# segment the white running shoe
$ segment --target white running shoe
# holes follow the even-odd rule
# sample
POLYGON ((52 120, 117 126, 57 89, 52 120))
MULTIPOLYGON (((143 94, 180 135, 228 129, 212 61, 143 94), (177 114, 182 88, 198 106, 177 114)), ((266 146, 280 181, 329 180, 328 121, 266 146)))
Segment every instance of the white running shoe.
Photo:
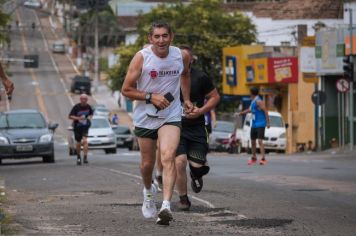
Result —
POLYGON ((152 184, 150 192, 145 190, 145 188, 143 191, 144 199, 142 207, 142 213, 145 218, 153 218, 155 217, 157 213, 157 209, 155 203, 155 196, 157 192, 157 191, 156 187, 152 184))
POLYGON ((158 214, 158 218, 157 219, 156 224, 168 226, 173 219, 172 213, 170 209, 171 208, 161 208, 161 209, 158 214))

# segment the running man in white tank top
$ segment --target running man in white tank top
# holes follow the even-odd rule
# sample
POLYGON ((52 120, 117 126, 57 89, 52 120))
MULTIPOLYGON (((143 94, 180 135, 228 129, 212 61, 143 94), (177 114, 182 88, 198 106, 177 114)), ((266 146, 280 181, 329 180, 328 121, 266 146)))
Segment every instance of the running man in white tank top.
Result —
POLYGON ((142 212, 145 218, 151 218, 155 217, 157 212, 155 206, 154 197, 156 193, 156 188, 152 183, 152 177, 155 161, 155 154, 157 138, 160 140, 159 147, 163 169, 163 201, 162 206, 158 214, 157 224, 169 225, 169 222, 173 219, 170 204, 176 177, 175 160, 176 150, 180 139, 181 117, 182 111, 180 99, 180 90, 181 88, 184 104, 184 109, 186 113, 190 113, 193 108, 190 98, 190 90, 189 55, 185 52, 176 47, 170 46, 173 39, 173 34, 169 25, 163 22, 156 22, 151 25, 148 38, 151 45, 138 52, 131 61, 127 73, 122 89, 123 95, 133 100, 137 100, 137 104, 134 110, 133 116, 135 128, 135 133, 138 139, 141 155, 141 173, 144 185, 143 193, 144 197, 142 208, 142 212))

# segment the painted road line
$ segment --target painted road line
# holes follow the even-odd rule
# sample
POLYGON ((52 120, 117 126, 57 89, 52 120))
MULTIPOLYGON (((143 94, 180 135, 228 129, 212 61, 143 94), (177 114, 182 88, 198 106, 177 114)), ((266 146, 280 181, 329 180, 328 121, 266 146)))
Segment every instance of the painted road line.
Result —
MULTIPOLYGON (((60 81, 65 91, 65 93, 68 99, 72 106, 74 106, 74 102, 70 95, 69 97, 69 92, 65 85, 65 84, 64 80, 60 74, 59 68, 58 67, 52 55, 49 51, 48 49, 48 45, 46 37, 44 35, 42 30, 40 30, 41 35, 43 40, 47 46, 47 48, 48 54, 50 58, 54 68, 60 78, 60 81)), ((36 13, 34 13, 37 20, 39 21, 39 19, 36 13)))
MULTIPOLYGON (((138 179, 142 180, 142 177, 137 175, 121 171, 113 169, 103 168, 101 169, 106 169, 110 171, 111 172, 116 173, 127 176, 138 179)), ((193 195, 189 195, 191 198, 195 200, 204 204, 210 208, 215 208, 215 206, 213 204, 206 200, 200 198, 193 195)), ((177 192, 176 190, 175 192, 177 192)))
MULTIPOLYGON (((30 71, 31 77, 34 82, 38 84, 36 85, 35 86, 35 93, 37 100, 38 105, 41 112, 43 113, 47 120, 49 119, 48 114, 43 97, 40 90, 37 78, 33 69, 31 67, 30 71)), ((23 48, 25 53, 27 54, 28 52, 28 47, 25 38, 24 34, 21 30, 21 39, 23 48)), ((16 11, 16 15, 18 20, 21 22, 22 19, 21 18, 18 12, 19 11, 16 11)), ((47 47, 48 49, 48 44, 47 47)))

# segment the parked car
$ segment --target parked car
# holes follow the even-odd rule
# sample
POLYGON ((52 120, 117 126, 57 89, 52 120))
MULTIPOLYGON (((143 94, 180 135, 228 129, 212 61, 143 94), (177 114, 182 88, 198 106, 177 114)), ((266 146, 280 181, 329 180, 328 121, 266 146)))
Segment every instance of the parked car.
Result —
POLYGON ((91 81, 89 77, 87 76, 80 75, 76 75, 76 76, 72 78, 71 89, 69 90, 73 93, 79 92, 80 93, 85 93, 89 95, 91 94, 91 81))
POLYGON ((117 147, 126 147, 130 150, 132 150, 134 149, 134 145, 135 137, 131 129, 126 125, 116 125, 118 126, 113 126, 113 129, 116 135, 117 143, 117 147))
POLYGON ((19 110, 14 110, 0 113, 0 165, 3 159, 16 159, 38 157, 42 157, 44 162, 51 163, 55 162, 54 144, 53 135, 55 130, 59 125, 56 123, 47 123, 42 113, 36 110, 28 110, 23 109, 19 110))
MULTIPOLYGON (((265 147, 266 151, 270 151, 274 150, 280 152, 285 152, 287 144, 286 133, 286 128, 288 128, 288 124, 285 124, 281 114, 273 111, 269 111, 270 127, 265 129, 265 138, 263 142, 265 147)), ((250 113, 246 115, 243 125, 242 131, 237 132, 236 135, 240 140, 242 149, 248 151, 246 152, 251 152, 251 143, 250 136, 251 124, 252 114, 250 113)), ((256 147, 259 147, 258 142, 256 147)))
MULTIPOLYGON (((89 129, 88 136, 88 146, 90 150, 100 149, 104 150, 106 154, 113 153, 117 153, 117 145, 116 136, 107 118, 99 116, 94 116, 91 120, 91 125, 89 129)), ((68 130, 72 131, 68 137, 69 155, 76 155, 76 143, 74 137, 73 128, 69 126, 68 130)))
POLYGON ((55 53, 60 53, 64 54, 65 52, 65 44, 64 42, 60 40, 61 41, 57 41, 53 43, 52 48, 52 52, 55 53))
POLYGON ((212 133, 210 134, 209 143, 209 149, 217 151, 228 151, 230 146, 230 141, 232 134, 233 136, 235 124, 233 122, 223 121, 216 121, 216 126, 212 128, 212 133))
POLYGON ((40 9, 38 8, 42 8, 42 3, 38 0, 28 0, 24 2, 24 6, 26 7, 40 9))

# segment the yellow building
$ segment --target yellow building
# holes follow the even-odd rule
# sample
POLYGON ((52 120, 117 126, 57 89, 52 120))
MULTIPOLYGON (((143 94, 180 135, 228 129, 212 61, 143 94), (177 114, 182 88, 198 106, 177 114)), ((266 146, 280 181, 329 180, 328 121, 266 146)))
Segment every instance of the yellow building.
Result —
POLYGON ((262 45, 253 45, 251 46, 242 46, 223 48, 223 94, 232 95, 249 96, 249 87, 255 86, 260 88, 260 92, 263 97, 268 109, 277 111, 281 113, 285 121, 289 126, 287 133, 288 140, 287 149, 288 153, 296 152, 301 145, 306 145, 310 139, 314 144, 314 112, 313 105, 311 101, 311 95, 313 91, 314 85, 310 83, 307 83, 300 79, 301 75, 298 68, 298 57, 289 57, 266 52, 262 45))

